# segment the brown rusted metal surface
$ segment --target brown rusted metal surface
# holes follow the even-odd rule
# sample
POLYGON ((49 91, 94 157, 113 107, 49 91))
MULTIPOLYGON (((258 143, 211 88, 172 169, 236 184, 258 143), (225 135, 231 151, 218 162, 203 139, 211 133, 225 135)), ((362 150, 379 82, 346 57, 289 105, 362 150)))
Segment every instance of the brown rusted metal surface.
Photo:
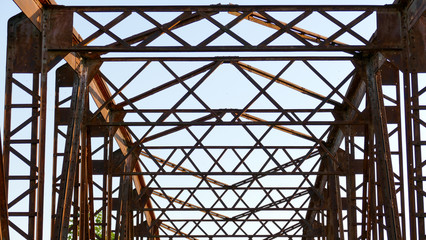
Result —
MULTIPOLYGON (((3 151, 1 145, 0 146, 0 198, 0 206, 4 210, 0 211, 0 238, 5 240, 9 240, 9 225, 8 221, 9 217, 8 215, 7 196, 6 192, 7 186, 6 188, 7 182, 4 175, 3 158, 3 151)), ((0 135, 0 143, 1 141, 1 133, 0 135)))
POLYGON ((54 239, 112 239, 180 239, 403 239, 407 233, 405 215, 410 215, 411 239, 420 239, 424 234, 424 186, 421 127, 423 127, 421 97, 425 90, 419 88, 418 72, 422 72, 424 53, 413 49, 424 49, 424 5, 419 1, 396 2, 388 6, 295 6, 273 5, 242 6, 237 5, 182 6, 57 6, 53 1, 14 0, 24 13, 10 20, 5 102, 4 149, 5 195, 9 184, 26 179, 30 186, 17 196, 15 192, 5 198, 9 205, 0 214, 9 218, 9 230, 25 239, 41 239, 47 235, 54 239), (51 233, 43 235, 44 169, 50 160, 46 154, 47 73, 62 57, 68 62, 56 71, 51 233), (318 33, 308 27, 299 27, 314 16, 332 24, 337 30, 328 34, 318 33), (354 27, 372 17, 378 17, 375 33, 368 37, 354 27), (197 24, 210 26, 196 42, 184 32, 196 28, 197 24), (135 17, 150 26, 141 30, 132 25, 131 31, 122 36, 123 24, 133 24, 135 17), (405 112, 408 170, 404 169, 402 130, 405 112), (76 18, 91 23, 92 31, 79 36, 76 18), (404 72, 405 111, 401 111, 399 70, 404 72), (13 167, 20 160, 32 169, 25 175, 18 175, 13 167), (24 121, 14 124, 18 109, 31 109, 24 121), (30 96, 28 103, 16 102, 17 88, 30 96), (107 13, 116 14, 106 23, 95 16, 107 13), (337 17, 348 12, 359 14, 348 21, 337 17), (22 201, 29 208, 19 212, 12 207, 22 201), (16 73, 29 73, 32 80, 30 85, 16 73), (408 188, 409 211, 404 210, 406 184, 408 188), (237 28, 245 24, 257 30, 247 32, 237 28), (31 149, 28 154, 17 145, 26 143, 31 149), (116 64, 121 75, 117 77, 112 71, 116 64), (287 37, 293 39, 287 43, 279 42, 287 37), (25 225, 16 220, 25 216, 25 225), (160 14, 174 16, 164 20, 160 14), (280 20, 287 15, 292 16, 290 20, 280 20), (339 69, 339 64, 345 64, 346 70, 339 69), (349 36, 351 41, 340 40, 349 36), (261 36, 262 30, 270 32, 261 36), (221 40, 225 35, 229 41, 221 40))
POLYGON ((41 68, 41 49, 40 49, 42 38, 40 31, 36 28, 34 26, 24 14, 20 14, 9 20, 9 24, 11 27, 9 37, 11 39, 19 39, 19 41, 11 41, 10 44, 14 46, 10 46, 11 52, 9 53, 13 56, 13 68, 16 73, 39 73, 41 68), (26 56, 28 54, 33 57, 26 56), (17 24, 14 22, 21 22, 17 24))
POLYGON ((401 17, 399 12, 387 12, 383 13, 378 13, 377 27, 376 44, 381 45, 389 46, 393 46, 398 45, 402 43, 401 26, 401 17))
POLYGON ((42 136, 39 135, 40 97, 40 75, 42 62, 41 45, 41 34, 28 19, 22 13, 10 19, 8 29, 8 43, 5 104, 5 114, 3 152, 4 176, 7 182, 6 186, 6 201, 9 211, 4 210, 9 214, 9 232, 13 231, 25 238, 35 238, 37 232, 41 232, 38 226, 42 226, 42 216, 37 202, 43 205, 43 199, 42 188, 39 184, 39 179, 43 179, 43 172, 40 166, 44 163, 39 161, 39 144, 42 140, 42 136), (18 195, 14 194, 14 197, 10 197, 8 187, 19 183, 24 183, 28 188, 21 189, 18 195), (17 98, 13 99, 13 89, 17 89, 21 89, 26 93, 22 97, 24 101, 15 102, 17 98), (20 162, 24 163, 26 169, 24 174, 19 170, 14 170, 9 167, 20 162), (27 81, 18 80, 17 72, 18 73, 29 77, 27 81), (15 113, 18 109, 24 112, 17 121, 15 113), (25 217, 25 225, 15 224, 19 221, 19 217, 25 217), (30 150, 25 153, 20 150, 23 146, 30 150), (27 131, 27 135, 22 135, 18 137, 23 131, 27 131), (25 57, 22 56, 28 53, 31 55, 25 57), (27 127, 31 130, 23 130, 27 127), (22 206, 17 208, 13 205, 22 206))
POLYGON ((379 183, 382 187, 381 192, 384 204, 388 238, 391 239, 402 239, 401 231, 398 216, 398 209, 395 190, 394 173, 392 168, 391 157, 389 142, 389 136, 386 121, 387 121, 386 112, 384 105, 383 91, 382 91, 380 78, 376 78, 376 73, 385 60, 384 56, 379 54, 366 61, 366 65, 367 89, 370 100, 369 102, 372 109, 371 113, 376 141, 376 145, 377 165, 378 169, 377 174, 379 183))
POLYGON ((411 47, 410 48, 410 58, 414 60, 411 64, 412 71, 419 73, 426 73, 426 43, 425 45, 426 39, 426 16, 423 14, 413 26, 410 31, 410 39, 411 37, 410 43, 411 47))

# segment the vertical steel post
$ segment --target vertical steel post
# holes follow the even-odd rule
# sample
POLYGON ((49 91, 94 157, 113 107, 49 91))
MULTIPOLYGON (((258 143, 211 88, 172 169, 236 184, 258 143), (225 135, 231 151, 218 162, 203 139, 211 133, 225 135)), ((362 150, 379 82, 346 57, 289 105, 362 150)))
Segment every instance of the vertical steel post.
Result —
POLYGON ((58 239, 67 239, 68 229, 70 217, 70 212, 72 201, 72 195, 78 164, 79 155, 80 137, 81 127, 84 110, 84 96, 87 90, 87 67, 84 61, 81 61, 78 71, 79 79, 77 94, 75 96, 75 108, 73 114, 73 121, 71 127, 71 136, 69 136, 69 142, 70 146, 68 160, 69 158, 69 164, 66 171, 62 173, 63 175, 64 186, 58 200, 58 205, 55 226, 55 233, 54 237, 58 239))
POLYGON ((108 145, 108 156, 107 185, 107 213, 106 215, 107 219, 106 224, 107 222, 106 235, 106 239, 111 239, 112 229, 112 209, 113 205, 112 190, 112 173, 113 163, 113 150, 114 132, 110 126, 109 130, 108 145))
POLYGON ((354 137, 351 130, 351 126, 346 126, 346 135, 347 135, 345 143, 346 143, 346 152, 347 158, 346 162, 347 166, 346 172, 347 171, 346 179, 347 203, 348 237, 348 239, 357 239, 357 227, 356 204, 356 186, 355 179, 356 181, 353 164, 355 159, 355 144, 354 137))
MULTIPOLYGON (((339 184, 338 177, 332 174, 327 176, 328 178, 327 184, 328 188, 328 204, 327 223, 327 227, 328 231, 327 234, 327 238, 335 240, 339 239, 339 230, 341 229, 341 225, 339 223, 341 219, 338 204, 340 201, 340 188, 339 184)), ((327 163, 327 172, 335 172, 335 168, 333 160, 329 156, 325 156, 327 163)))
MULTIPOLYGON (((88 197, 87 199, 89 204, 88 211, 89 239, 95 239, 95 220, 96 218, 94 208, 94 200, 93 177, 93 169, 91 139, 91 133, 90 128, 87 128, 86 134, 87 148, 87 173, 88 193, 88 197)), ((86 113, 85 111, 86 116, 86 120, 85 122, 87 123, 89 108, 89 97, 87 93, 86 95, 86 113)))
POLYGON ((8 214, 8 210, 6 192, 6 187, 7 183, 5 180, 3 164, 3 153, 1 143, 2 143, 1 138, 1 133, 0 135, 0 240, 9 240, 9 229, 8 218, 9 218, 8 214))
POLYGON ((38 181, 37 204, 37 223, 36 225, 37 239, 43 239, 43 224, 44 202, 44 185, 45 163, 46 134, 46 124, 47 90, 47 74, 49 70, 48 65, 49 53, 48 55, 47 44, 48 18, 44 13, 42 23, 42 54, 41 52, 42 60, 41 70, 40 93, 40 113, 39 136, 39 153, 38 166, 39 170, 38 175, 38 181))
POLYGON ((24 14, 19 14, 9 19, 8 34, 8 44, 6 70, 5 105, 4 134, 3 172, 5 179, 5 194, 4 198, 9 216, 18 216, 26 218, 26 225, 22 225, 21 222, 9 219, 8 225, 13 229, 18 232, 26 239, 35 239, 42 230, 35 228, 42 225, 43 217, 43 202, 44 166, 43 153, 40 153, 44 139, 42 125, 39 129, 39 119, 41 111, 42 92, 39 93, 40 84, 39 79, 41 62, 40 58, 41 52, 41 39, 39 30, 28 20, 24 14), (10 182, 15 182, 15 180, 24 181, 28 181, 28 189, 19 189, 24 190, 21 195, 13 199, 8 199, 8 186, 10 182), (20 174, 15 170, 11 173, 9 168, 11 161, 24 161, 29 167, 28 173, 20 174), (30 100, 24 103, 16 104, 13 89, 16 87, 22 89, 30 96, 30 100), (27 204, 28 210, 15 211, 11 212, 10 208, 19 202, 27 204), (28 83, 20 79, 16 79, 15 73, 22 73, 29 77, 31 76, 32 81, 28 83), (30 152, 25 154, 19 150, 19 145, 24 146, 29 146, 30 152), (17 111, 21 109, 30 109, 29 118, 24 122, 25 111, 17 111), (12 122, 17 120, 23 122, 14 127, 12 122), (23 133, 19 140, 15 135, 18 132, 23 133), (28 131, 23 130, 26 126, 30 126, 28 131))
POLYGON ((421 131, 424 126, 421 117, 424 110, 421 105, 422 100, 425 95, 423 89, 419 89, 419 84, 418 73, 422 73, 426 72, 425 61, 425 44, 426 30, 425 32, 426 18, 424 15, 426 4, 422 1, 413 0, 406 4, 406 9, 404 9, 402 22, 403 32, 403 42, 404 48, 401 54, 402 58, 404 85, 405 120, 406 124, 407 160, 408 196, 409 209, 410 235, 411 239, 422 239, 426 236, 425 229, 425 210, 424 206, 425 202, 424 185, 424 156, 421 151, 425 145, 421 131))
POLYGON ((378 167, 377 172, 378 177, 381 188, 382 198, 385 210, 386 227, 388 239, 395 240, 401 239, 401 235, 395 189, 391 158, 389 144, 388 133, 386 123, 386 115, 384 105, 380 78, 376 78, 376 73, 378 69, 382 64, 384 60, 383 56, 381 54, 377 54, 365 60, 367 88, 370 103, 376 143, 376 155, 378 167))
POLYGON ((80 173, 80 178, 75 180, 79 182, 78 185, 80 193, 79 210, 79 219, 80 217, 79 226, 79 235, 80 239, 88 239, 88 218, 89 220, 88 211, 88 179, 87 170, 88 172, 87 166, 88 156, 91 152, 88 152, 87 143, 88 143, 87 128, 86 124, 87 120, 88 103, 87 102, 88 98, 87 97, 88 92, 86 91, 83 96, 81 96, 84 100, 84 108, 82 112, 83 116, 81 127, 81 136, 80 138, 81 144, 80 173))
MULTIPOLYGON (((412 82, 410 76, 410 53, 409 49, 410 47, 409 28, 408 23, 409 21, 406 10, 402 16, 402 25, 403 41, 404 49, 401 54, 403 61, 403 67, 402 71, 403 73, 404 95, 405 124, 406 136, 406 143, 407 169, 408 191, 408 200, 409 212, 412 213, 416 211, 416 207, 414 184, 414 168, 413 135, 412 108, 411 110, 412 102, 412 82)), ((416 217, 415 214, 409 214, 410 230, 410 239, 417 239, 416 217)))
POLYGON ((417 209, 415 211, 417 216, 418 233, 419 237, 425 237, 425 226, 424 205, 424 201, 425 195, 420 192, 424 189, 423 186, 423 174, 422 169, 424 164, 422 156, 424 156, 422 153, 422 143, 421 128, 419 120, 421 120, 419 99, 420 97, 419 93, 418 80, 418 74, 415 72, 411 72, 412 88, 413 95, 412 102, 413 105, 412 110, 412 117, 415 123, 413 127, 414 143, 414 155, 415 157, 413 165, 415 170, 413 171, 415 184, 417 209))

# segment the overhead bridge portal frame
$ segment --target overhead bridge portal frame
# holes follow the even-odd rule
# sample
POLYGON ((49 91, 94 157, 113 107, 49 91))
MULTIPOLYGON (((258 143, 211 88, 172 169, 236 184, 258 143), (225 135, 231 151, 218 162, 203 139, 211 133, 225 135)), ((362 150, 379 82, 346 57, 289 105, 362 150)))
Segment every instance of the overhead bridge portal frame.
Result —
POLYGON ((48 236, 52 239, 369 239, 425 239, 424 139, 423 98, 426 87, 420 80, 425 70, 425 3, 421 1, 402 1, 383 6, 285 6, 281 5, 137 6, 60 6, 50 1, 14 0, 23 12, 9 19, 8 28, 4 129, 0 171, 0 213, 1 239, 41 239, 48 236), (318 19, 334 27, 330 34, 322 28, 308 28, 318 19), (47 119, 47 101, 54 102, 54 120, 47 119), (45 188, 51 177, 51 201, 47 201, 45 188), (55 88, 55 99, 48 99, 48 88, 55 88), (53 128, 54 136, 45 135, 48 128, 53 128), (42 232, 48 221, 51 232, 42 232), (45 214, 50 203, 51 217, 45 214), (47 148, 53 148, 53 155, 48 154, 47 148))

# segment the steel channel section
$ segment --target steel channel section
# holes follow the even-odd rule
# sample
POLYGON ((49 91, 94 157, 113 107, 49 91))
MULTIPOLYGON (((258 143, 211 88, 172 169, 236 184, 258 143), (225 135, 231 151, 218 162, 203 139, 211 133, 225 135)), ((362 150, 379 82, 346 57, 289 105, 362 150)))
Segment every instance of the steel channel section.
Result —
MULTIPOLYGON (((115 101, 110 100, 112 94, 108 91, 109 87, 117 91, 113 84, 100 73, 93 72, 89 78, 85 77, 83 81, 87 81, 88 90, 94 99, 99 113, 93 117, 87 112, 87 96, 82 89, 73 101, 79 102, 80 110, 75 112, 75 130, 68 144, 73 148, 69 152, 69 161, 74 161, 74 171, 65 170, 60 174, 71 174, 67 189, 60 187, 59 191, 64 191, 68 194, 59 194, 58 198, 64 198, 65 202, 56 206, 52 203, 53 208, 63 209, 55 215, 55 220, 52 224, 52 235, 64 240, 67 236, 73 186, 76 191, 74 197, 82 190, 79 203, 74 199, 74 224, 80 223, 80 239, 86 239, 90 233, 93 239, 94 222, 94 212, 102 211, 102 237, 111 237, 111 230, 121 239, 164 238, 178 238, 199 239, 219 237, 265 239, 279 238, 283 236, 310 239, 314 238, 319 239, 326 237, 330 239, 361 237, 363 239, 376 239, 378 233, 384 234, 391 239, 401 239, 399 221, 405 217, 400 216, 396 204, 395 185, 391 166, 389 144, 385 142, 378 142, 377 172, 370 172, 369 177, 378 173, 379 179, 368 180, 369 189, 359 196, 354 188, 361 183, 356 183, 355 172, 351 172, 350 167, 354 162, 354 150, 357 146, 353 139, 352 129, 374 125, 376 132, 376 141, 386 139, 388 131, 377 132, 378 127, 386 126, 386 117, 375 117, 372 122, 368 119, 359 118, 359 113, 349 113, 343 118, 335 118, 336 122, 326 121, 297 120, 289 121, 268 121, 246 115, 246 120, 242 121, 244 112, 249 109, 235 109, 234 121, 224 122, 220 119, 225 114, 220 108, 216 111, 209 109, 202 110, 201 113, 210 114, 210 117, 196 121, 188 121, 180 120, 172 122, 165 120, 149 123, 143 120, 144 109, 137 109, 132 101, 124 102, 132 108, 131 112, 138 114, 142 119, 138 122, 124 122, 123 118, 129 108, 112 111, 116 105, 115 101), (283 127, 301 126, 308 131, 310 125, 330 125, 332 130, 327 138, 311 139, 315 144, 311 151, 320 151, 321 155, 319 169, 306 172, 298 169, 298 162, 291 163, 296 167, 293 172, 257 172, 209 171, 191 170, 177 167, 183 163, 164 165, 170 160, 163 160, 159 162, 157 157, 153 156, 145 145, 150 141, 181 131, 186 131, 191 134, 190 127, 198 125, 206 126, 212 129, 219 126, 239 126, 250 133, 248 126, 253 125, 265 126, 272 130, 278 130, 300 136, 301 134, 283 127), (175 197, 166 195, 170 189, 158 187, 158 193, 150 193, 149 187, 157 185, 155 178, 162 175, 168 175, 177 177, 185 175, 198 177, 207 182, 206 190, 220 189, 231 192, 237 189, 231 185, 212 186, 221 183, 213 178, 221 175, 254 177, 256 179, 266 176, 301 175, 305 180, 310 176, 317 176, 315 185, 310 191, 309 206, 305 204, 298 208, 296 203, 298 199, 298 195, 284 197, 284 207, 281 211, 291 211, 295 213, 288 219, 284 218, 276 220, 268 219, 276 223, 283 220, 282 229, 277 232, 268 229, 269 234, 240 234, 245 232, 243 226, 246 222, 258 220, 265 229, 268 218, 260 219, 254 213, 262 211, 276 211, 277 202, 270 206, 261 204, 255 207, 237 207, 229 208, 225 207, 205 206, 196 197, 195 192, 204 190, 199 186, 194 188, 184 187, 175 189, 180 193, 175 197), (207 233, 203 234, 181 231, 178 227, 168 215, 168 211, 200 211, 206 213, 201 219, 191 220, 176 220, 176 222, 183 221, 185 225, 192 221, 197 226, 202 226, 202 221, 215 223, 223 234, 224 228, 228 222, 232 222, 240 229, 239 233, 226 235, 207 233), (364 217, 360 218, 353 207, 357 199, 363 199, 372 198, 371 193, 377 191, 384 196, 379 198, 378 207, 384 206, 386 218, 386 226, 378 226, 378 232, 374 230, 374 217, 380 218, 379 213, 369 211, 368 228, 373 232, 371 238, 364 235, 356 230, 358 225, 364 224, 364 217), (89 167, 92 162, 90 155, 92 151, 91 142, 93 138, 89 132, 96 128, 103 129, 105 142, 98 148, 104 151, 102 162, 108 166, 95 174, 95 166, 89 167), (140 138, 132 130, 135 125, 151 127, 160 126, 172 126, 169 130, 140 138), (212 216, 222 216, 214 211, 229 213, 233 211, 247 211, 254 219, 240 219, 230 216, 223 219, 217 219, 212 216), (156 161, 160 164, 157 172, 151 172, 137 156, 142 150, 151 161, 156 161), (93 185, 102 186, 102 196, 97 198, 93 196, 93 185), (91 188, 91 175, 100 174, 103 178, 102 183, 93 182, 91 188), (343 150, 346 154, 343 158, 337 157, 338 149, 343 141, 345 146, 343 150), (113 141, 114 136, 118 143, 120 155, 114 160, 115 149, 113 141), (168 199, 169 203, 163 206, 158 204, 158 199, 151 194, 168 199), (81 183, 74 182, 75 174, 80 168, 81 183), (119 186, 113 186, 112 180, 115 176, 122 180, 119 186), (186 192, 195 198, 179 199, 179 195, 186 192), (94 201, 102 201, 100 209, 93 209, 94 201), (134 198, 138 200, 134 203, 139 206, 136 210, 129 203, 134 198), (120 199, 114 200, 112 191, 118 191, 120 199), (112 213, 116 214, 115 230, 112 225, 112 213), (322 199, 320 206, 313 202, 315 198, 322 199), (86 204, 83 199, 90 195, 91 200, 86 204), (345 178, 346 184, 342 187, 339 180, 345 178), (81 146, 81 162, 79 163, 79 150, 81 146), (166 170, 173 165, 176 171, 166 170), (112 168, 115 163, 121 164, 117 172, 118 166, 112 168), (113 201, 117 201, 119 207, 114 207, 113 201), (94 121, 96 117, 104 121, 94 121), (81 187, 77 184, 85 184, 85 188, 81 187), (380 190, 379 185, 384 186, 384 190, 380 190), (300 212, 308 213, 302 217, 300 212), (163 222, 157 221, 156 217, 160 218, 163 222), (104 134, 109 131, 109 138, 104 134), (348 197, 341 197, 344 192, 348 197), (148 179, 145 183, 144 176, 148 179), (78 142, 82 137, 82 143, 78 142), (160 215, 155 216, 154 212, 160 215), (344 186, 345 191, 341 191, 344 186)), ((44 163, 46 116, 46 103, 47 75, 49 60, 49 56, 64 55, 69 52, 77 52, 82 55, 91 56, 88 52, 126 52, 177 51, 181 52, 220 51, 288 51, 345 51, 360 52, 365 51, 400 50, 401 46, 384 47, 379 45, 373 45, 341 47, 320 46, 287 47, 243 46, 239 48, 234 46, 208 47, 187 46, 180 48, 172 47, 144 48, 118 47, 112 46, 90 47, 86 46, 49 48, 45 45, 45 36, 41 46, 42 52, 40 100, 40 120, 38 152, 32 153, 40 167, 37 174, 39 184, 44 184, 44 163)), ((192 11, 203 12, 217 12, 226 11, 233 12, 256 11, 369 11, 388 12, 397 11, 394 6, 385 7, 380 6, 237 6, 229 6, 155 7, 139 7, 135 8, 121 7, 69 7, 55 6, 49 7, 49 12, 60 11, 67 11, 82 12, 86 11, 105 12, 127 11, 154 12, 192 11)), ((39 185, 37 189, 38 193, 38 205, 28 216, 29 222, 37 212, 37 225, 32 229, 28 229, 28 239, 33 239, 36 233, 39 240, 42 236, 43 198, 43 186, 39 185)), ((10 134, 12 131, 10 125, 12 113, 6 110, 5 119, 5 132, 4 151, 6 170, 7 168, 11 144, 10 134)), ((365 93, 364 81, 354 82, 358 85, 352 86, 354 93, 343 97, 350 98, 343 102, 348 104, 350 109, 359 105, 353 103, 365 93)), ((183 150, 185 157, 191 161, 191 152, 198 148, 208 152, 209 147, 203 145, 203 137, 197 139, 198 144, 184 151, 185 146, 163 146, 174 151, 183 150)), ((371 81, 366 84, 372 103, 377 103, 383 101, 383 96, 373 86, 371 81)), ((6 92, 6 109, 11 109, 13 105, 11 101, 12 92, 12 70, 9 72, 6 92)), ((364 154, 371 156, 365 158, 371 163, 375 158, 372 154, 371 145, 374 140, 365 134, 366 147, 364 154)), ((150 111, 156 111, 166 116, 172 115, 178 117, 176 113, 177 109, 155 109, 150 111)), ((261 142, 258 138, 259 147, 248 146, 249 150, 260 149, 268 153, 267 147, 262 147, 261 142)), ((74 69, 78 66, 77 61, 69 55, 66 57, 74 69)), ((368 80, 375 80, 375 71, 369 70, 368 80)), ((55 171, 53 184, 56 192, 58 179, 55 171)), ((157 58, 148 60, 161 63, 169 59, 157 58)), ((48 33, 47 26, 40 25, 43 35, 48 33)), ((57 115, 61 104, 57 98, 55 107, 57 115)), ((293 188, 295 193, 303 192, 303 186, 293 188)), ((258 188, 266 193, 273 190, 262 186, 258 188)), ((238 69, 236 58, 228 61, 238 69)), ((118 58, 105 61, 127 61, 127 58, 118 58)), ((297 115, 281 110, 281 114, 286 114, 297 118, 297 115)), ((236 150, 239 146, 226 146, 224 149, 236 150)), ((269 57, 256 57, 260 61, 268 61, 269 57)), ((88 67, 85 60, 81 61, 77 59, 84 68, 88 67)), ((219 159, 212 158, 216 166, 220 166, 219 159)), ((223 60, 217 59, 210 59, 219 63, 216 67, 222 64, 223 60)), ((383 104, 379 109, 383 115, 386 110, 383 104)), ((325 110, 320 108, 307 110, 319 112, 325 110)), ((56 122, 56 139, 59 135, 58 124, 56 122)), ((310 59, 301 60, 296 57, 290 61, 307 61, 310 59)), ((63 148, 67 146, 56 146, 59 140, 55 139, 55 147, 63 148)), ((244 192, 249 191, 250 187, 241 187, 244 192)), ((183 84, 184 80, 178 78, 177 84, 183 84)), ((338 105, 333 112, 339 116, 338 105)), ((55 157, 54 166, 61 165, 55 157)), ((416 173, 422 178, 421 168, 416 173)), ((244 204, 243 195, 237 195, 244 204)), ((266 94, 265 90, 259 89, 260 94, 266 94)), ((373 115, 377 113, 371 103, 373 115)), ((196 58, 191 61, 201 61, 203 58, 196 58)), ((222 198, 218 194, 216 204, 222 198)), ((61 150, 56 149, 56 158, 61 150)), ((269 159, 274 159, 274 155, 269 154, 269 159)), ((10 181, 8 175, 6 171, 6 181, 10 181)), ((189 108, 187 112, 197 112, 189 108)), ((239 159, 244 165, 244 157, 239 159)), ((329 59, 316 59, 321 62, 329 59)), ((74 237, 78 229, 74 228, 74 237)), ((369 199, 367 204, 374 204, 369 199)), ((16 230, 17 226, 9 225, 16 230)), ((129 57, 128 61, 136 61, 129 57)), ((30 104, 34 108, 35 101, 30 104)), ((374 209, 376 205, 372 205, 370 209, 374 209)), ((361 66, 358 72, 364 70, 361 66)), ((280 77, 269 76, 273 79, 280 77)), ((57 194, 52 193, 55 199, 57 194)), ((359 61, 355 56, 354 61, 359 61)), ((417 180, 417 185, 422 182, 417 180)), ((188 92, 194 91, 188 88, 188 92)), ((33 115, 39 112, 33 111, 33 115)), ((415 164, 419 165, 419 159, 415 164)), ((32 138, 38 136, 33 134, 32 138)))

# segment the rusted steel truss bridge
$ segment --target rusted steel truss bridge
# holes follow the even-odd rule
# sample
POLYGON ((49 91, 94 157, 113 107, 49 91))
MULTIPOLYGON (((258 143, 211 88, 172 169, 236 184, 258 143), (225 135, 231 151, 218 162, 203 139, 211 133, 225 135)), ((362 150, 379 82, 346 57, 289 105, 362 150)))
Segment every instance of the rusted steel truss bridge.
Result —
POLYGON ((11 18, 8 23, 4 118, 0 167, 0 239, 335 239, 425 239, 425 162, 426 136, 425 129, 426 91, 425 74, 426 4, 421 0, 403 0, 384 5, 277 5, 241 5, 231 4, 156 6, 64 6, 48 0, 13 0, 23 12, 11 18), (55 96, 47 94, 53 89, 55 96))

